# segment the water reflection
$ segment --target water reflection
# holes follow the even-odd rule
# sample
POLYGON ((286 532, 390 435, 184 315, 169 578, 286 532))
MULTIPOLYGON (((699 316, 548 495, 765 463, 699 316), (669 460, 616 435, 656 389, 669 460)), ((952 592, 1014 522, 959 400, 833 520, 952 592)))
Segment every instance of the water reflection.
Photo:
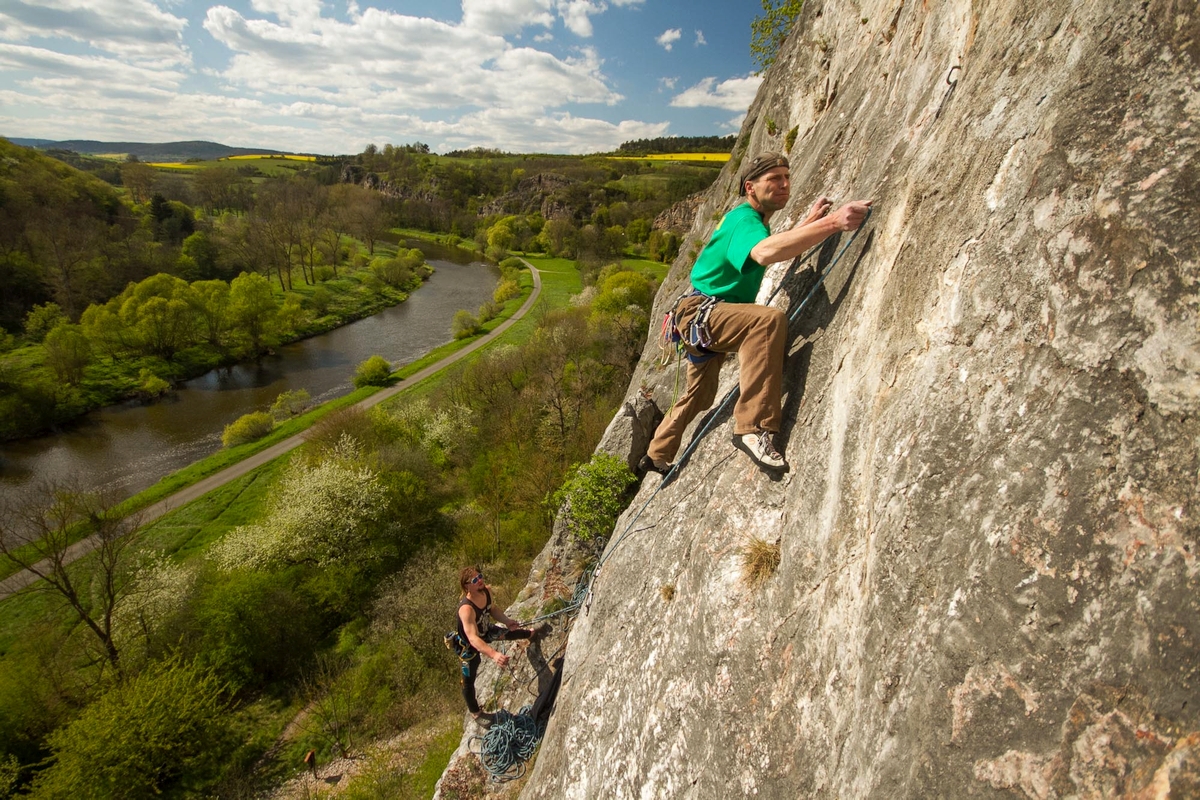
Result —
POLYGON ((216 370, 184 383, 174 395, 150 406, 132 402, 96 411, 57 435, 0 445, 0 499, 13 498, 29 480, 77 478, 89 486, 111 488, 127 496, 147 487, 163 476, 219 450, 223 427, 248 411, 265 409, 284 391, 306 389, 315 401, 326 401, 351 392, 354 366, 372 355, 381 355, 395 366, 405 365, 452 338, 451 323, 456 310, 475 310, 492 296, 499 275, 496 269, 464 257, 465 251, 422 245, 436 271, 432 277, 404 303, 328 333, 284 347, 257 362, 216 370))

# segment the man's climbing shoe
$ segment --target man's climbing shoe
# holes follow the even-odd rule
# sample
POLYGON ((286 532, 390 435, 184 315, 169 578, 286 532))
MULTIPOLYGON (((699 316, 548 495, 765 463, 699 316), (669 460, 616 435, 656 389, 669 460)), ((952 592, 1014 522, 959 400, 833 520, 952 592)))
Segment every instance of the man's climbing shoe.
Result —
POLYGON ((773 433, 765 431, 743 434, 733 436, 733 445, 744 452, 763 469, 775 471, 785 470, 788 466, 786 460, 776 449, 773 443, 773 433))
POLYGON ((474 722, 482 729, 486 730, 491 727, 495 719, 495 715, 493 713, 485 712, 481 712, 473 715, 474 722))
POLYGON ((642 477, 649 472, 654 472, 666 476, 673 466, 671 463, 654 461, 649 455, 644 455, 639 462, 638 467, 638 476, 642 477))

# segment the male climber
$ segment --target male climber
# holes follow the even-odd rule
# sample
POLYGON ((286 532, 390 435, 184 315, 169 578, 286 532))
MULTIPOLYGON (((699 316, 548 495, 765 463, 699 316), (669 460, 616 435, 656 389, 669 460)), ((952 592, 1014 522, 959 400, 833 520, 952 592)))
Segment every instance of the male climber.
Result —
POLYGON ((825 196, 818 199, 800 224, 772 235, 768 224, 772 215, 786 206, 790 197, 790 172, 787 157, 770 151, 750 160, 740 173, 739 194, 747 199, 724 216, 694 264, 690 278, 693 291, 680 299, 674 309, 675 327, 682 332, 691 330, 696 341, 685 344, 690 354, 686 389, 661 422, 639 467, 666 474, 678 450, 686 427, 697 414, 711 406, 718 390, 720 368, 727 353, 738 352, 740 367, 740 394, 734 409, 734 445, 745 452, 759 467, 771 471, 784 471, 788 465, 772 441, 782 422, 782 371, 786 345, 787 317, 782 309, 754 304, 768 264, 792 259, 838 232, 856 230, 863 222, 873 201, 853 201, 829 214, 832 204, 825 196))
POLYGON ((518 623, 492 607, 492 596, 482 574, 477 568, 464 568, 460 574, 461 597, 457 612, 459 641, 466 644, 459 653, 462 664, 462 693, 468 709, 476 721, 484 728, 491 724, 494 715, 481 711, 476 695, 475 682, 483 653, 503 668, 509 661, 509 656, 491 647, 489 641, 530 639, 535 631, 520 628, 518 623), (501 624, 488 624, 489 615, 501 624))

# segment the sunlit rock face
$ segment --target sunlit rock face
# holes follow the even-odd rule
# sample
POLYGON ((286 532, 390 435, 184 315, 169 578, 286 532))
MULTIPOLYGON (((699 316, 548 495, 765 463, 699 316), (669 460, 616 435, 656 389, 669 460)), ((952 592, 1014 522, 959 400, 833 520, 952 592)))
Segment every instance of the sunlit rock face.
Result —
MULTIPOLYGON (((680 294, 695 252, 736 198, 736 155, 787 149, 792 160, 793 202, 771 221, 777 231, 802 215, 816 196, 875 199, 875 213, 794 324, 786 369, 786 424, 781 438, 792 470, 774 482, 730 446, 731 419, 722 413, 672 484, 650 474, 611 539, 589 609, 572 628, 559 702, 523 798, 932 797, 1196 797, 1200 791, 1200 612, 1197 541, 1200 393, 1199 222, 1200 15, 1194 2, 870 0, 850 4, 809 0, 748 113, 734 161, 709 192, 657 302, 660 313, 680 294), (757 588, 746 585, 741 555, 752 538, 780 544, 779 568, 757 588)), ((651 341, 629 391, 669 407, 676 378, 651 341)), ((812 285, 812 272, 783 282, 793 303, 812 285)), ((627 426, 617 425, 603 447, 624 454, 627 426)), ((770 269, 764 297, 789 265, 770 269)), ((735 359, 723 374, 723 388, 736 384, 735 359)), ((827 265, 846 239, 821 254, 827 265)))

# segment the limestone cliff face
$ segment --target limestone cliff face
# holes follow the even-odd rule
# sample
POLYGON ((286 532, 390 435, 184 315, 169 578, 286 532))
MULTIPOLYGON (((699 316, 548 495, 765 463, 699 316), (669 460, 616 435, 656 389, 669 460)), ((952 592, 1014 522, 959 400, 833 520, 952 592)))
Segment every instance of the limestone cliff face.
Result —
MULTIPOLYGON (((1018 0, 865 0, 849 4, 810 0, 745 119, 746 153, 783 148, 792 128, 793 205, 774 220, 776 231, 803 214, 815 196, 876 199, 876 213, 795 328, 786 369, 786 477, 773 482, 730 446, 727 414, 700 444, 677 480, 663 488, 651 474, 616 530, 589 609, 572 628, 559 702, 523 798, 920 797, 1200 797, 1200 604, 1197 553, 1200 394, 1199 221, 1200 14, 1194 1, 1018 0), (739 551, 752 536, 780 546, 779 568, 761 588, 743 584, 739 551)), ((710 192, 657 303, 666 307, 685 283, 691 256, 736 197, 732 165, 710 192)), ((661 408, 670 404, 674 373, 656 367, 652 341, 629 396, 648 386, 661 408)), ((619 452, 629 444, 614 433, 604 446, 619 452)), ((724 389, 736 383, 735 362, 723 374, 724 389)))

